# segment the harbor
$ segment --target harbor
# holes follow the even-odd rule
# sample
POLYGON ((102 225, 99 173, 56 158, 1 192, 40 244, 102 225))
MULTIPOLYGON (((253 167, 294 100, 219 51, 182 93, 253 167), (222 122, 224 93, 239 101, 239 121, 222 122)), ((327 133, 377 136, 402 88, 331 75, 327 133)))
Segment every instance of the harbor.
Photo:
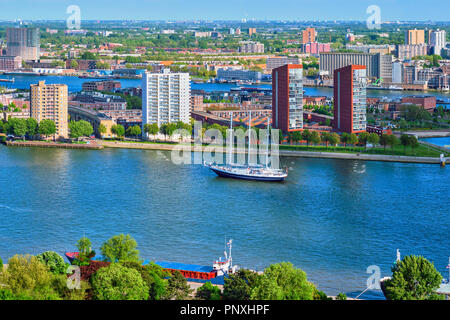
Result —
MULTIPOLYGON (((7 193, 0 193, 0 238, 8 239, 0 244, 3 259, 18 253, 38 254, 50 248, 61 254, 71 249, 82 234, 88 236, 97 249, 110 234, 129 233, 138 241, 141 255, 156 261, 168 261, 209 266, 226 237, 235 239, 233 260, 241 266, 261 271, 273 262, 288 261, 303 269, 318 288, 331 295, 343 292, 354 298, 366 289, 367 267, 374 264, 380 267, 382 276, 388 276, 396 249, 400 248, 403 255, 413 254, 426 256, 444 276, 447 272, 448 252, 446 243, 450 221, 443 207, 449 204, 447 191, 450 172, 435 165, 412 163, 282 157, 280 165, 289 167, 289 179, 283 184, 273 184, 220 178, 200 165, 174 165, 168 151, 106 148, 99 152, 88 152, 81 150, 30 148, 10 148, 0 145, 0 181, 10 186, 7 193)), ((368 290, 359 299, 385 299, 380 290, 368 290)))

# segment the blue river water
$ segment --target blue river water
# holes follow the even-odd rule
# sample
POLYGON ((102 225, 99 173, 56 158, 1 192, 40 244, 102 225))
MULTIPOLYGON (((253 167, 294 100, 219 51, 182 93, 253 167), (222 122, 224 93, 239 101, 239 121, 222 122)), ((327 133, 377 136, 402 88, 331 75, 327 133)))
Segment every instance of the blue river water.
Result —
MULTIPOLYGON (((442 274, 447 277, 446 267, 450 253, 449 231, 450 225, 449 194, 450 169, 435 165, 324 159, 282 158, 282 164, 290 168, 288 180, 284 183, 260 183, 219 178, 201 165, 174 165, 168 152, 118 149, 106 149, 97 151, 0 147, 0 256, 4 261, 16 253, 39 253, 46 250, 54 250, 60 253, 75 249, 75 243, 82 236, 90 237, 96 250, 114 234, 129 233, 137 240, 142 257, 146 259, 210 265, 223 251, 225 238, 234 238, 233 262, 241 266, 262 270, 273 262, 290 261, 307 272, 309 279, 329 295, 344 292, 353 297, 366 288, 367 268, 372 265, 380 266, 382 276, 388 276, 398 247, 402 254, 422 255, 431 260, 442 274)), ((360 298, 382 299, 381 291, 373 289, 360 298)))
MULTIPOLYGON (((0 75, 0 79, 15 79, 15 83, 4 82, 0 82, 0 86, 5 86, 10 88, 29 89, 30 84, 36 83, 40 80, 44 80, 48 83, 63 83, 68 85, 70 92, 76 92, 81 90, 83 82, 90 80, 86 79, 81 79, 77 77, 65 76, 22 76, 0 75)), ((368 90, 368 97, 384 97, 393 98, 405 95, 420 95, 424 93, 414 91, 400 91, 378 90, 368 90)), ((202 89, 206 91, 227 91, 238 86, 235 84, 196 83, 195 83, 191 83, 191 89, 202 89)), ((333 88, 328 88, 304 87, 305 94, 315 96, 313 95, 327 96, 331 97, 333 94, 333 88)), ((141 80, 135 79, 120 79, 123 88, 141 86, 141 80)), ((431 91, 426 93, 428 95, 434 95, 438 98, 450 103, 450 93, 436 92, 431 91)), ((248 87, 272 88, 270 84, 261 84, 259 85, 252 85, 248 87)))
POLYGON ((435 137, 433 138, 422 138, 421 140, 440 146, 445 147, 450 149, 450 137, 435 137))

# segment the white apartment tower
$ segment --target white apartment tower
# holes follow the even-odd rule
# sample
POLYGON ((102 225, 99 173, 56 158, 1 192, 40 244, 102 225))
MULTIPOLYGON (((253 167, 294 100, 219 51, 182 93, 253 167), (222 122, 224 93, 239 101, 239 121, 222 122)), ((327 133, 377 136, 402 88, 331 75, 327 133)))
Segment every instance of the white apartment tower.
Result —
POLYGON ((442 49, 446 47, 446 31, 437 29, 437 31, 430 31, 429 36, 429 44, 433 49, 433 53, 438 55, 442 55, 441 54, 442 49))
POLYGON ((162 124, 169 123, 174 123, 181 121, 185 123, 189 123, 190 115, 190 79, 188 73, 171 73, 169 69, 165 69, 160 73, 154 73, 146 72, 142 81, 143 96, 142 117, 142 128, 146 124, 150 124, 157 123, 159 128, 162 124))

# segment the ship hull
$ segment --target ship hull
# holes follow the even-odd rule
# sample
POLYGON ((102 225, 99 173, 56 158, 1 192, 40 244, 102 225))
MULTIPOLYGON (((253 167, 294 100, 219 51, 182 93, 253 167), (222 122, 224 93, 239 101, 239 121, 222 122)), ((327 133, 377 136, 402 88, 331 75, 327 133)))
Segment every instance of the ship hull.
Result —
POLYGON ((246 180, 260 181, 273 182, 281 182, 285 180, 285 176, 275 177, 259 176, 251 175, 235 174, 237 173, 228 172, 220 170, 213 168, 209 168, 214 172, 218 175, 218 176, 226 178, 230 178, 246 180))

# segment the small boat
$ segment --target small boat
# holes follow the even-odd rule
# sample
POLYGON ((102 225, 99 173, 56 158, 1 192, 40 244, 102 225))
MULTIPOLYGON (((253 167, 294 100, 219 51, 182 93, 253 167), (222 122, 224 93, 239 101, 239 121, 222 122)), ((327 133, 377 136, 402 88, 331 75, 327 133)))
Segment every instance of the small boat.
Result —
MULTIPOLYGON (((268 165, 268 149, 266 155, 266 164, 264 165, 259 164, 251 165, 250 162, 250 156, 251 134, 249 136, 248 163, 247 165, 233 164, 233 144, 233 137, 230 137, 230 142, 229 163, 224 165, 212 163, 203 162, 204 166, 210 169, 220 177, 247 180, 275 182, 282 182, 287 178, 288 172, 281 169, 270 168, 268 165)), ((249 130, 251 127, 251 112, 249 112, 249 130)), ((232 130, 232 124, 233 120, 231 111, 230 127, 232 130)), ((268 118, 267 128, 269 129, 270 125, 270 119, 268 118)), ((267 149, 269 144, 269 135, 267 135, 267 149)))
POLYGON ((13 79, 0 79, 0 82, 9 82, 14 83, 15 82, 15 78, 11 78, 13 79))

